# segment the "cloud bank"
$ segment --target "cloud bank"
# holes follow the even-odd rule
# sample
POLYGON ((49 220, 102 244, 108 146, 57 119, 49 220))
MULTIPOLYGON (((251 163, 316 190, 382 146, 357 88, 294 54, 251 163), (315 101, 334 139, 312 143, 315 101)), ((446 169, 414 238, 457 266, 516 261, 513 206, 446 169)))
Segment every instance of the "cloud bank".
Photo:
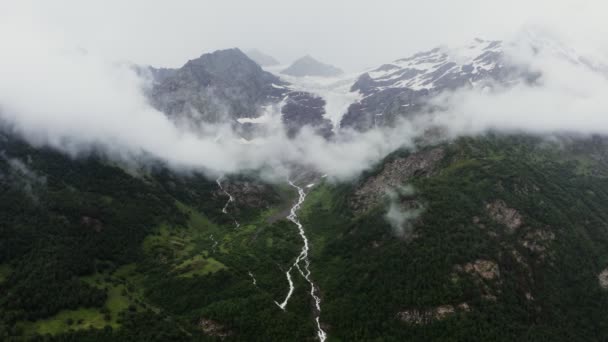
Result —
POLYGON ((495 84, 488 87, 473 89, 463 89, 450 93, 445 93, 433 100, 432 105, 447 109, 433 118, 434 122, 443 126, 454 136, 483 133, 490 130, 514 133, 546 134, 561 133, 573 133, 581 135, 608 134, 608 98, 605 94, 608 89, 608 67, 596 56, 579 56, 576 52, 558 44, 555 40, 549 40, 545 38, 529 37, 519 37, 514 42, 525 42, 525 44, 512 44, 504 51, 510 64, 523 66, 540 77, 531 83, 521 82, 507 87, 495 84))
MULTIPOLYGON (((4 42, 0 60, 0 121, 34 144, 51 146, 74 156, 94 150, 101 150, 114 158, 129 160, 142 155, 163 161, 176 168, 203 171, 212 176, 259 169, 272 170, 277 175, 285 176, 292 165, 309 167, 334 178, 347 179, 355 176, 397 148, 414 146, 413 141, 432 125, 444 126, 452 137, 468 134, 480 134, 490 130, 539 134, 565 132, 588 134, 608 134, 608 99, 604 94, 608 87, 608 81, 601 63, 577 63, 550 49, 538 51, 516 46, 508 53, 513 63, 519 63, 539 72, 541 76, 534 84, 521 83, 506 88, 496 85, 491 88, 463 90, 438 97, 432 104, 447 109, 439 113, 426 113, 414 120, 401 122, 397 127, 377 129, 362 133, 344 131, 330 142, 306 130, 294 139, 288 139, 280 128, 252 143, 245 144, 229 125, 210 125, 194 130, 178 125, 150 105, 142 90, 147 85, 127 64, 113 62, 78 48, 63 34, 18 14, 3 16, 0 26, 0 41, 4 42)), ((329 101, 340 110, 346 108, 345 103, 329 101)))
POLYGON ((74 155, 87 152, 93 149, 106 151, 110 156, 127 160, 142 153, 180 168, 202 170, 214 175, 264 168, 283 170, 290 164, 305 165, 334 177, 350 177, 399 146, 409 144, 410 133, 394 130, 385 132, 373 131, 361 135, 345 134, 331 143, 305 130, 295 139, 289 140, 281 129, 255 143, 246 144, 226 125, 210 125, 196 131, 184 129, 150 106, 142 91, 145 84, 128 65, 110 62, 81 50, 70 48, 69 42, 63 41, 62 37, 33 24, 27 25, 15 20, 0 24, 0 40, 6 42, 0 64, 0 120, 35 145, 48 145, 74 155), (20 40, 12 39, 10 32, 19 27, 20 40))

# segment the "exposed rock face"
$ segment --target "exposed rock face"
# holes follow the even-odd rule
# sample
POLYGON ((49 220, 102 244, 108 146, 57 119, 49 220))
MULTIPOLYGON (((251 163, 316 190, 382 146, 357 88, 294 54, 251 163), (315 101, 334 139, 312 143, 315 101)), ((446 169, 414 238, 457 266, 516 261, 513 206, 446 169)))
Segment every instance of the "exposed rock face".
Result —
POLYGON ((264 109, 286 103, 286 107, 282 108, 283 121, 293 133, 308 124, 325 136, 331 133, 331 122, 323 118, 325 102, 318 97, 307 92, 293 91, 288 83, 265 71, 237 48, 210 53, 189 61, 179 69, 160 69, 148 68, 147 72, 154 80, 152 88, 148 92, 152 104, 175 120, 197 123, 231 123, 244 137, 249 138, 248 133, 254 129, 253 124, 236 122, 240 119, 251 119, 260 117, 264 109))
POLYGON ((529 274, 530 269, 528 264, 522 255, 516 249, 512 249, 514 250, 511 250, 511 254, 517 263, 519 263, 529 274))
POLYGON ((259 65, 263 67, 271 66, 275 66, 280 64, 276 59, 271 56, 268 55, 263 53, 256 49, 253 49, 246 52, 247 56, 259 65))
POLYGON ((509 67, 504 61, 502 42, 477 39, 462 48, 452 49, 440 47, 383 65, 376 69, 361 76, 350 90, 362 92, 364 98, 350 107, 341 124, 344 127, 350 127, 360 130, 366 130, 377 125, 381 126, 392 125, 399 116, 407 116, 416 112, 433 96, 443 91, 476 86, 482 87, 492 82, 506 83, 522 77, 523 72, 513 67, 509 67))
POLYGON ((306 56, 297 60, 285 70, 280 72, 287 75, 298 77, 311 76, 332 77, 341 75, 343 71, 331 65, 325 64, 320 62, 316 60, 310 56, 306 56))
MULTIPOLYGON (((233 196, 237 208, 242 207, 261 209, 269 208, 273 203, 279 200, 279 197, 269 185, 249 181, 232 180, 221 183, 224 189, 233 196)), ((219 198, 225 198, 225 193, 221 190, 219 188, 215 195, 219 198)))
POLYGON ((603 289, 608 289, 608 267, 598 274, 598 278, 599 284, 603 289))
POLYGON ((470 276, 478 286, 482 294, 482 298, 487 300, 494 301, 497 299, 496 294, 500 293, 500 289, 495 286, 501 284, 499 266, 495 261, 489 260, 479 259, 472 262, 470 262, 463 265, 458 265, 454 266, 454 273, 452 275, 452 281, 456 282, 459 281, 460 276, 464 274, 470 276))
POLYGON ((215 321, 209 319, 201 318, 198 325, 202 331, 206 334, 210 336, 218 337, 222 339, 232 335, 232 333, 226 330, 224 326, 215 321))
POLYGON ((397 318, 406 323, 412 325, 421 325, 428 324, 434 321, 440 321, 449 317, 458 312, 470 312, 470 306, 466 303, 462 303, 456 306, 452 305, 442 305, 437 307, 424 310, 416 309, 405 310, 397 313, 397 318))
POLYGON ((526 248, 533 252, 539 253, 543 257, 549 243, 555 239, 555 234, 548 230, 544 230, 539 229, 529 232, 523 237, 521 241, 521 245, 526 248))
POLYGON ((472 263, 468 263, 462 266, 463 271, 469 274, 476 275, 486 280, 497 280, 500 276, 499 268, 496 262, 488 260, 483 260, 479 259, 472 263))
POLYGON ((495 201, 486 205, 486 211, 491 218, 496 222, 505 226, 510 234, 514 232, 523 225, 523 219, 519 212, 513 208, 509 208, 503 200, 495 200, 495 201))
POLYGON ((189 61, 182 67, 157 80, 151 92, 151 97, 155 106, 169 115, 189 115, 206 122, 223 122, 228 118, 257 117, 256 111, 260 106, 281 98, 285 90, 271 86, 285 84, 275 76, 266 72, 238 49, 231 49, 214 52, 189 61))
POLYGON ((304 92, 293 92, 290 93, 282 110, 282 117, 284 126, 286 127, 288 136, 292 137, 298 133, 303 126, 308 125, 314 127, 317 134, 322 136, 329 137, 332 133, 332 122, 322 116, 325 114, 325 107, 326 103, 324 99, 304 92))
POLYGON ((397 188, 413 176, 427 176, 432 174, 436 165, 444 156, 445 152, 443 148, 439 147, 414 153, 404 158, 398 158, 384 165, 383 169, 378 175, 368 178, 355 192, 353 196, 350 200, 350 207, 357 213, 362 213, 370 209, 379 204, 385 194, 387 189, 397 188))

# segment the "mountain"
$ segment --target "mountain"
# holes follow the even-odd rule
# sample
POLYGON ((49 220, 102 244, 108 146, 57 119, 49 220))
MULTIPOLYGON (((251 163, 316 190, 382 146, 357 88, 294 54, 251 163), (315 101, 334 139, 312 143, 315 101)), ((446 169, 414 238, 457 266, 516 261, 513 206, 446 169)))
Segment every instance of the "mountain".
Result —
MULTIPOLYGON (((386 339, 422 341, 442 340, 446 336, 455 341, 572 340, 601 341, 608 333, 604 318, 608 316, 608 218, 604 209, 608 204, 608 141, 604 138, 550 142, 541 138, 491 135, 425 147, 415 152, 397 151, 355 181, 347 183, 326 182, 315 174, 294 178, 295 184, 315 184, 306 188, 303 205, 297 214, 309 240, 311 278, 321 301, 320 327, 331 339, 354 341, 386 339), (390 212, 401 213, 401 220, 386 220, 390 212), (393 189, 395 194, 387 197, 385 189, 393 189)), ((290 288, 285 275, 301 252, 303 242, 293 222, 286 219, 299 195, 288 186, 270 185, 245 175, 212 181, 198 174, 182 175, 158 165, 138 173, 94 155, 74 159, 49 149, 30 146, 18 139, 4 136, 0 140, 0 290, 5 294, 0 301, 0 336, 5 340, 49 339, 54 341, 171 340, 189 341, 222 340, 312 340, 318 331, 311 316, 317 312, 310 296, 310 286, 295 268, 292 273, 295 291, 283 310, 278 305, 290 288)))
POLYGON ((281 63, 271 56, 265 54, 256 49, 253 49, 246 52, 247 56, 259 65, 263 67, 277 66, 281 63))
POLYGON ((291 135, 295 135, 303 126, 311 126, 324 136, 331 134, 331 122, 324 118, 324 101, 314 94, 292 90, 290 84, 267 72, 237 48, 210 53, 189 61, 179 69, 160 69, 150 68, 150 74, 154 82, 149 94, 152 104, 161 111, 173 118, 197 122, 214 123, 227 122, 245 130, 244 136, 251 136, 252 124, 241 128, 238 119, 255 119, 261 116, 265 107, 287 103, 281 107, 282 119, 291 135))
POLYGON ((507 63, 504 59, 503 42, 477 39, 463 48, 453 49, 439 47, 385 64, 360 76, 350 90, 360 92, 363 96, 362 100, 351 105, 341 122, 341 127, 349 127, 364 131, 376 125, 391 125, 397 117, 419 111, 429 98, 444 91, 467 87, 482 86, 491 82, 507 84, 515 79, 527 77, 533 80, 535 76, 507 63))
POLYGON ((341 70, 331 65, 325 64, 320 62, 308 55, 297 60, 291 64, 288 68, 284 69, 281 73, 286 75, 298 77, 310 76, 331 77, 340 76, 344 72, 341 70))
POLYGON ((600 61, 581 55, 554 38, 534 30, 525 30, 508 42, 477 39, 461 47, 452 48, 443 46, 388 63, 361 75, 352 86, 350 90, 361 94, 361 100, 352 104, 342 118, 340 126, 364 131, 376 126, 392 126, 398 117, 406 117, 417 112, 434 97, 442 93, 461 89, 502 87, 506 88, 522 83, 533 85, 542 75, 532 66, 511 57, 506 50, 526 51, 534 58, 541 54, 565 62, 580 65, 592 71, 608 77, 608 66, 600 61))
MULTIPOLYGON (((491 133, 436 142, 418 141, 415 148, 394 150, 356 178, 339 182, 306 167, 289 165, 291 178, 270 183, 255 170, 217 178, 194 171, 173 170, 158 160, 114 160, 105 153, 69 154, 29 143, 2 126, 0 142, 0 341, 314 341, 579 341, 604 341, 608 335, 608 138, 603 136, 538 135, 491 133)), ((304 124, 322 128, 328 100, 300 89, 263 70, 238 50, 226 50, 204 55, 178 69, 140 68, 154 81, 147 94, 170 118, 183 118, 185 107, 200 112, 199 120, 227 120, 234 125, 255 125, 239 109, 255 113, 268 105, 281 105, 281 122, 295 134, 304 124), (213 116, 220 105, 211 101, 223 102, 225 117, 213 116)), ((360 76, 351 89, 363 95, 349 110, 351 128, 369 129, 368 116, 383 108, 380 117, 406 115, 443 90, 508 84, 512 81, 535 82, 538 76, 524 67, 514 67, 504 59, 504 43, 477 40, 462 50, 436 49, 391 63, 360 76)), ((602 72, 602 65, 558 48, 568 60, 602 72)), ((371 123, 390 125, 390 120, 371 123)))
POLYGON ((258 65, 238 49, 230 49, 213 52, 189 61, 182 67, 170 73, 166 72, 159 78, 160 72, 153 73, 157 78, 150 95, 154 105, 159 109, 169 115, 189 115, 207 122, 220 122, 229 119, 256 116, 260 106, 279 100, 284 96, 285 91, 281 88, 285 84, 275 76, 262 70, 258 65))

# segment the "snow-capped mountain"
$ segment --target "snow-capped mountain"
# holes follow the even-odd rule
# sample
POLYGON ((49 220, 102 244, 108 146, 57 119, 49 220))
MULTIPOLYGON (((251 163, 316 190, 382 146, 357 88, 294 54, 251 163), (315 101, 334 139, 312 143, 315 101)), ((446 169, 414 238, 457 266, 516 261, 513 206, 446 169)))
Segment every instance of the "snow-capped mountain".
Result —
POLYGON ((341 121, 341 127, 349 127, 364 131, 376 125, 389 125, 398 115, 405 115, 419 110, 429 97, 446 90, 452 90, 464 87, 476 86, 489 81, 507 83, 522 76, 523 71, 518 67, 510 65, 505 61, 503 42, 477 39, 462 48, 454 49, 440 47, 383 65, 360 76, 350 90, 360 92, 363 97, 359 102, 353 103, 341 121))
POLYGON ((153 85, 149 92, 149 96, 153 105, 171 117, 197 122, 216 123, 228 122, 247 135, 260 126, 253 124, 260 121, 252 120, 260 117, 268 107, 278 106, 282 113, 282 120, 291 136, 302 127, 308 125, 313 127, 321 135, 331 134, 331 122, 323 118, 325 102, 322 98, 307 92, 293 90, 289 83, 266 71, 238 49, 228 49, 210 53, 189 61, 179 69, 149 69, 149 73, 153 80, 153 85))
POLYGON ((532 85, 536 83, 542 75, 538 65, 548 59, 576 65, 608 76, 608 67, 597 59, 581 55, 571 48, 567 47, 558 40, 535 30, 525 30, 508 42, 477 39, 460 48, 440 47, 389 63, 362 74, 352 86, 351 91, 360 93, 362 99, 352 104, 342 118, 339 126, 363 131, 375 126, 384 126, 393 124, 398 117, 407 116, 418 111, 434 96, 443 92, 466 88, 481 88, 499 85, 507 88, 515 84, 523 83, 532 85))
POLYGON ((594 59, 581 56, 555 39, 532 31, 524 32, 514 39, 507 42, 477 39, 459 48, 439 47, 388 63, 359 75, 345 75, 330 77, 300 77, 287 75, 275 68, 272 73, 263 69, 238 49, 222 50, 188 61, 181 69, 148 69, 155 81, 150 93, 153 105, 169 115, 204 122, 230 122, 247 136, 265 126, 260 123, 267 122, 269 110, 280 113, 280 118, 289 135, 293 136, 304 126, 312 126, 320 135, 329 136, 339 127, 364 131, 376 126, 391 126, 399 118, 418 113, 433 97, 446 91, 500 86, 506 88, 519 83, 536 84, 541 74, 537 66, 547 55, 564 62, 578 64, 590 70, 608 75, 608 67, 594 59), (518 54, 528 55, 523 60, 518 54))

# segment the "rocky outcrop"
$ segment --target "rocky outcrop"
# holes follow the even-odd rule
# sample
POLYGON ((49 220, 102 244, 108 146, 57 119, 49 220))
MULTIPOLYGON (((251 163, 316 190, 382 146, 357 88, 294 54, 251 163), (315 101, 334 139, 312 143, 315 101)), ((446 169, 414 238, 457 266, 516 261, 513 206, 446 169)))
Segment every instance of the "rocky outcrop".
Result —
POLYGON ((483 279, 488 280, 497 280, 500 276, 500 272, 497 263, 493 261, 479 259, 474 262, 465 264, 461 267, 462 271, 472 275, 478 276, 483 279))
POLYGON ((485 208, 488 215, 496 222, 506 227, 509 233, 514 233, 517 229, 521 227, 523 223, 523 219, 519 212, 516 210, 507 206, 507 204, 502 200, 496 200, 491 203, 486 204, 485 208))
POLYGON ((290 93, 285 100, 285 104, 282 109, 282 117, 283 123, 287 131, 287 135, 291 137, 295 136, 303 127, 307 125, 313 127, 318 135, 328 137, 332 134, 332 123, 324 117, 326 101, 323 98, 304 92, 295 91, 290 93))
POLYGON ((220 122, 243 117, 257 117, 259 106, 280 100, 286 90, 272 86, 283 86, 284 82, 280 81, 276 76, 262 70, 260 66, 250 59, 238 49, 229 49, 210 53, 189 61, 182 67, 171 73, 165 72, 163 78, 157 79, 150 93, 151 101, 157 108, 171 116, 186 116, 206 122, 220 122))
POLYGON ((548 230, 538 229, 526 233, 524 237, 520 241, 521 245, 525 248, 540 255, 540 256, 544 258, 548 245, 551 241, 555 240, 555 234, 548 230))
POLYGON ((381 171, 376 175, 368 178, 354 193, 349 203, 352 210, 357 214, 365 212, 378 205, 386 194, 387 189, 394 189, 400 187, 409 179, 415 176, 428 176, 433 174, 436 165, 444 156, 445 152, 442 146, 413 153, 404 158, 398 158, 386 163, 381 171))
POLYGON ((603 289, 608 289, 608 268, 607 268, 603 270, 598 274, 598 279, 600 287, 603 289))
POLYGON ((397 313, 397 318, 403 322, 412 325, 422 325, 431 323, 435 321, 441 321, 459 312, 468 312, 471 310, 469 305, 466 303, 462 303, 455 306, 453 305, 443 305, 428 309, 411 309, 402 311, 397 313))
POLYGON ((207 335, 223 339, 232 335, 232 332, 228 330, 222 325, 216 321, 204 318, 201 318, 198 324, 199 328, 207 335))
MULTIPOLYGON (((273 204, 279 201, 279 197, 272 187, 266 184, 245 180, 230 180, 222 182, 223 189, 233 196, 237 210, 240 208, 244 208, 267 209, 273 204)), ((225 199, 226 195, 220 188, 216 192, 216 198, 225 199)))

